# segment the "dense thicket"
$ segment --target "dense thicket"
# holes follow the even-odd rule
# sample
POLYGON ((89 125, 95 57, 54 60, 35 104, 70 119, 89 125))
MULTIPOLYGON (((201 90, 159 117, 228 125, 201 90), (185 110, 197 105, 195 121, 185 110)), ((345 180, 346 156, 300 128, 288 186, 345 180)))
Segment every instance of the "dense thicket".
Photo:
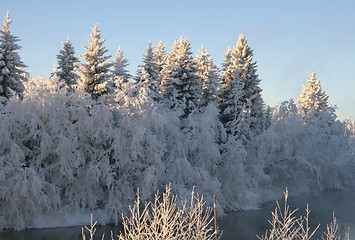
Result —
POLYGON ((70 91, 62 87, 61 81, 54 81, 41 78, 24 83, 23 101, 12 97, 0 105, 0 228, 14 228, 19 229, 36 226, 36 220, 45 214, 64 214, 89 209, 99 220, 103 212, 116 222, 134 201, 136 190, 140 189, 142 202, 151 199, 157 189, 164 189, 168 183, 182 198, 189 197, 193 185, 211 201, 211 195, 217 195, 219 210, 246 209, 281 195, 286 185, 294 195, 317 190, 355 188, 354 165, 354 123, 321 117, 323 112, 316 110, 309 110, 305 119, 304 109, 311 109, 312 104, 302 100, 307 94, 303 92, 297 106, 293 100, 286 101, 272 109, 264 106, 259 85, 260 79, 256 74, 257 65, 253 60, 253 53, 244 36, 240 36, 235 47, 227 51, 221 74, 205 50, 195 57, 192 53, 189 41, 185 37, 175 40, 169 52, 165 52, 165 46, 160 42, 155 48, 149 45, 135 83, 126 68, 127 62, 120 49, 114 61, 110 62, 96 25, 87 52, 83 55, 78 86, 70 91))

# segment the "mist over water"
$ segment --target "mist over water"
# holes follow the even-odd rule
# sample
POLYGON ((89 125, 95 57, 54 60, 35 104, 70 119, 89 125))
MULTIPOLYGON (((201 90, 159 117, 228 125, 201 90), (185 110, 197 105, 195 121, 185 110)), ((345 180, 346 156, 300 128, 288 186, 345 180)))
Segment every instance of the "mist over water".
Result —
MULTIPOLYGON (((297 217, 305 214, 305 209, 308 204, 311 211, 309 219, 311 229, 314 229, 320 222, 320 227, 316 235, 313 239, 319 239, 325 230, 327 224, 331 223, 333 211, 335 214, 339 227, 339 235, 344 237, 344 233, 350 226, 350 232, 351 236, 355 236, 355 191, 326 191, 317 195, 313 194, 309 194, 297 197, 290 197, 289 200, 290 209, 299 209, 294 217, 297 217)), ((268 222, 271 218, 271 212, 276 208, 276 201, 266 203, 257 210, 234 212, 230 213, 218 220, 219 229, 223 231, 221 240, 233 240, 237 239, 242 240, 257 239, 257 235, 262 236, 270 226, 268 222)), ((45 229, 38 230, 10 231, 0 231, 0 240, 6 240, 77 240, 81 239, 81 232, 82 226, 77 227, 45 229)), ((105 239, 111 239, 109 231, 113 230, 115 236, 120 232, 120 226, 109 225, 102 227, 98 227, 97 232, 95 235, 100 240, 103 233, 105 233, 105 239)), ((282 207, 284 202, 282 198, 279 202, 282 207)))

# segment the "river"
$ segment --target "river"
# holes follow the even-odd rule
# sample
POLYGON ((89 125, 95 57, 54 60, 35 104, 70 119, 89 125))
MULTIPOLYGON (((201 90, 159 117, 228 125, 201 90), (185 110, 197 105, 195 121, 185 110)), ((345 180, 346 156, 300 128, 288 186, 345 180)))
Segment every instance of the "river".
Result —
MULTIPOLYGON (((355 236, 355 191, 327 191, 317 195, 309 194, 298 197, 290 197, 289 202, 291 209, 299 208, 296 216, 304 215, 307 202, 311 210, 310 217, 310 225, 312 229, 320 222, 321 226, 315 239, 320 239, 320 235, 325 231, 326 224, 329 224, 332 220, 332 215, 334 210, 339 226, 339 232, 342 236, 349 226, 351 236, 355 236)), ((260 236, 265 233, 266 229, 270 228, 268 221, 271 217, 271 212, 276 206, 276 202, 271 202, 264 204, 259 210, 236 212, 230 213, 218 220, 219 228, 223 231, 221 240, 242 240, 257 239, 256 235, 260 236)), ((35 230, 13 231, 0 231, 0 240, 81 240, 81 227, 71 227, 69 228, 59 228, 35 230)), ((109 225, 104 227, 99 227, 95 235, 99 240, 102 233, 106 233, 106 239, 112 239, 108 236, 111 229, 116 234, 121 230, 116 226, 109 225)), ((279 200, 280 204, 283 205, 283 200, 279 200)))

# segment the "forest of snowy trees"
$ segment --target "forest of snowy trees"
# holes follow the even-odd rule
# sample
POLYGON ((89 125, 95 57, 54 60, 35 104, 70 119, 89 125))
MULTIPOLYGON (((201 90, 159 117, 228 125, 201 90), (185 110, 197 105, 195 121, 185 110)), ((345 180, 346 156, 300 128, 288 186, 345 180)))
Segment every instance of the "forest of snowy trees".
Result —
POLYGON ((120 48, 113 57, 108 53, 98 25, 94 26, 84 53, 79 59, 69 38, 65 40, 57 57, 57 66, 49 79, 42 77, 33 80, 26 71, 26 67, 19 55, 19 39, 10 32, 11 19, 7 13, 0 34, 0 229, 9 228, 20 229, 34 227, 37 219, 46 214, 70 213, 89 209, 100 221, 100 213, 106 212, 114 223, 119 221, 122 212, 128 212, 128 206, 134 202, 136 190, 140 189, 141 201, 151 200, 156 190, 164 190, 166 185, 170 183, 173 191, 183 198, 189 198, 193 185, 210 203, 213 195, 217 195, 219 211, 228 211, 252 208, 265 201, 280 197, 287 185, 293 195, 330 189, 353 189, 355 185, 354 143, 355 125, 351 120, 339 121, 334 110, 315 72, 311 73, 297 101, 291 99, 283 102, 278 106, 268 106, 263 100, 254 54, 244 35, 240 35, 234 47, 227 50, 220 70, 203 47, 196 56, 192 53, 189 39, 182 37, 174 40, 169 52, 161 41, 155 46, 149 43, 141 65, 134 75, 127 70, 128 62, 120 48))

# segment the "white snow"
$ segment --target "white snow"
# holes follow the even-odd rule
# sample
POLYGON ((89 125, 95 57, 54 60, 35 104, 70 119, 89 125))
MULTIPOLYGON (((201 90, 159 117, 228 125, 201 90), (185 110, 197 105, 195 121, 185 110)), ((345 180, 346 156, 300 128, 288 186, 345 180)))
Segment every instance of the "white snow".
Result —
MULTIPOLYGON (((197 193, 204 194, 207 204, 211 206, 213 194, 217 196, 218 212, 256 208, 263 202, 280 198, 284 189, 288 186, 291 196, 328 189, 354 189, 355 185, 355 126, 353 122, 341 122, 332 118, 328 112, 310 115, 306 118, 299 113, 293 101, 284 102, 273 114, 270 126, 266 129, 258 119, 263 106, 261 95, 254 99, 254 94, 259 94, 258 79, 254 73, 254 90, 241 106, 244 83, 232 87, 223 114, 235 116, 222 123, 218 106, 214 100, 200 105, 199 95, 195 90, 199 86, 193 72, 188 82, 176 77, 179 67, 170 71, 168 80, 179 86, 179 91, 173 88, 165 91, 170 95, 162 100, 151 92, 155 90, 142 82, 134 84, 124 79, 124 75, 117 75, 115 81, 118 88, 94 100, 88 93, 78 90, 67 91, 58 80, 41 78, 25 83, 24 100, 0 98, 0 230, 6 228, 20 229, 86 225, 90 220, 90 213, 101 224, 119 221, 123 213, 127 213, 136 198, 138 188, 143 202, 151 199, 157 190, 164 191, 166 184, 171 184, 173 193, 184 199, 188 199, 194 186, 197 193), (252 124, 259 125, 258 131, 249 132, 252 124), (257 100, 253 110, 251 99, 257 100)), ((179 40, 186 46, 190 70, 194 69, 188 40, 179 40)), ((239 54, 250 55, 250 48, 245 49, 239 54)), ((105 82, 96 86, 97 90, 106 88, 105 82)), ((127 64, 121 56, 121 67, 127 64)), ((241 73, 237 68, 232 74, 241 73)), ((252 67, 257 64, 251 61, 252 67)))
MULTIPOLYGON (((154 106, 144 90, 136 97, 131 97, 130 91, 120 99, 127 99, 119 105, 95 103, 83 93, 78 91, 70 95, 53 91, 47 80, 26 83, 27 92, 23 101, 10 100, 0 108, 1 113, 0 163, 1 209, 0 228, 31 228, 60 227, 88 224, 91 212, 100 223, 117 222, 133 203, 138 187, 143 201, 149 200, 158 189, 162 189, 171 182, 173 191, 183 198, 188 197, 192 187, 196 185, 196 191, 204 194, 209 205, 213 195, 217 195, 220 212, 224 210, 253 209, 263 202, 281 197, 283 189, 288 186, 292 195, 327 189, 353 189, 355 185, 354 141, 350 132, 344 134, 344 124, 338 121, 331 125, 305 125, 302 118, 289 107, 275 113, 271 127, 246 145, 236 139, 226 137, 225 130, 218 119, 218 110, 212 103, 203 112, 195 112, 182 121, 175 112, 158 105, 154 106)), ((132 91, 137 91, 133 84, 132 91)))

